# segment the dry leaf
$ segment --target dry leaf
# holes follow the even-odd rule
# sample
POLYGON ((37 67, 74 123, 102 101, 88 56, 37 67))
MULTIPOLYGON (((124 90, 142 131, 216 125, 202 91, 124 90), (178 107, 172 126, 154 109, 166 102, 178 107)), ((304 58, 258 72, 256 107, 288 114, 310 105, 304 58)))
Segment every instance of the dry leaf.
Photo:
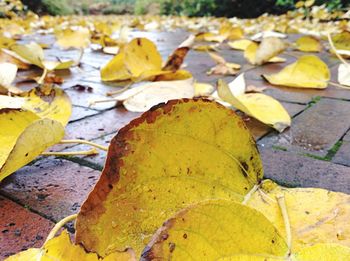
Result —
POLYGON ((327 65, 320 59, 316 56, 312 55, 306 55, 300 57, 297 61, 285 67, 279 72, 275 74, 267 75, 262 75, 266 80, 272 84, 290 87, 309 88, 315 88, 322 89, 326 88, 330 79, 330 73, 327 65))
POLYGON ((245 85, 244 74, 240 74, 229 86, 222 80, 219 80, 218 85, 218 95, 221 100, 229 104, 262 122, 272 127, 281 132, 291 124, 291 119, 288 113, 284 108, 278 101, 271 97, 267 95, 260 93, 245 93, 246 83, 245 85))

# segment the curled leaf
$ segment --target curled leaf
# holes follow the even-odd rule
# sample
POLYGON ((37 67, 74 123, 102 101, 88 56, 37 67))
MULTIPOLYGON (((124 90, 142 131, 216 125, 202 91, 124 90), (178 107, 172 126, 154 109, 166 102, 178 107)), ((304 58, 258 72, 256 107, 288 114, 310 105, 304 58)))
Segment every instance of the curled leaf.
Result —
POLYGON ((281 132, 291 124, 291 119, 288 113, 280 103, 276 100, 270 96, 260 93, 245 93, 246 85, 244 79, 244 75, 242 74, 231 83, 230 82, 230 87, 222 80, 218 80, 218 95, 222 101, 230 104, 236 108, 264 123, 271 126, 280 132, 281 132))
POLYGON ((0 109, 0 125, 2 126, 0 129, 0 142, 2 145, 0 151, 0 181, 18 169, 30 162, 34 159, 49 147, 59 142, 64 137, 64 129, 61 123, 50 119, 41 119, 35 113, 28 111, 22 111, 18 109, 0 109))

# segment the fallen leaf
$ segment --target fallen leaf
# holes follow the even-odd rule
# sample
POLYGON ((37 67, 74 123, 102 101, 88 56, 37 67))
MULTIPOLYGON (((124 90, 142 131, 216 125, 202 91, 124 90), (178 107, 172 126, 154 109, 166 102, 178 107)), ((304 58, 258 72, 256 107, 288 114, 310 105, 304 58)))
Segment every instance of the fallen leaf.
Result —
POLYGON ((175 74, 180 67, 189 49, 187 45, 189 40, 193 42, 192 37, 190 37, 171 54, 163 67, 162 64, 162 59, 154 43, 144 38, 136 38, 129 43, 109 62, 101 70, 101 77, 103 81, 121 81, 128 80, 137 81, 146 80, 154 78, 157 80, 163 80, 159 76, 170 74, 167 79, 176 80, 178 75, 182 79, 185 75, 191 77, 191 73, 185 73, 175 74))
POLYGON ((79 49, 88 47, 90 43, 90 32, 87 28, 81 27, 71 27, 71 28, 56 30, 55 32, 55 36, 57 40, 57 44, 61 47, 65 49, 72 48, 77 48, 79 49))
POLYGON ((12 84, 16 77, 17 71, 17 66, 13 64, 9 63, 0 63, 0 94, 14 93, 17 94, 22 92, 21 90, 13 86, 12 85, 12 84))
POLYGON ((263 38, 262 42, 259 44, 253 42, 246 48, 244 52, 244 56, 251 64, 256 65, 260 65, 267 62, 283 62, 286 60, 284 59, 276 56, 280 53, 285 50, 286 46, 279 38, 273 37, 266 37, 268 38, 263 38))
POLYGON ((348 86, 350 86, 350 65, 341 63, 338 68, 338 82, 343 85, 348 86))
MULTIPOLYGON (((179 212, 163 224, 145 250, 142 255, 142 260, 148 261, 153 260, 186 260, 190 259, 197 260, 284 260, 288 259, 295 260, 346 260, 350 258, 350 248, 334 244, 319 244, 305 247, 298 252, 291 251, 287 242, 269 220, 259 212, 245 205, 224 200, 212 200, 193 205, 179 212)), ((280 209, 277 214, 282 217, 280 209)))
POLYGON ((210 69, 207 73, 209 75, 213 75, 211 74, 218 75, 235 75, 241 67, 239 64, 226 62, 226 60, 221 56, 212 52, 208 52, 209 56, 217 63, 217 65, 210 69))
POLYGON ((0 181, 28 163, 34 159, 49 147, 59 142, 64 137, 64 127, 60 122, 50 119, 42 119, 37 115, 30 111, 24 111, 17 109, 12 109, 4 108, 0 110, 0 125, 2 126, 0 129, 0 142, 2 145, 0 151, 0 181))
POLYGON ((302 36, 295 42, 296 49, 305 52, 319 52, 322 50, 322 46, 320 41, 316 38, 311 36, 302 36))
POLYGON ((11 46, 11 50, 15 52, 18 55, 30 63, 39 67, 43 69, 47 69, 49 71, 63 69, 67 69, 73 65, 74 61, 70 60, 66 61, 50 61, 45 59, 44 52, 41 46, 34 42, 30 42, 32 43, 22 45, 16 44, 18 45, 11 46))
POLYGON ((122 102, 125 108, 130 111, 137 112, 144 112, 148 110, 152 107, 160 103, 163 103, 173 99, 188 98, 193 98, 195 94, 195 89, 193 81, 193 77, 189 79, 174 81, 160 81, 148 83, 138 84, 136 87, 132 87, 121 94, 114 99, 114 100, 122 102))
POLYGON ((269 180, 264 180, 260 189, 253 195, 247 203, 247 205, 254 208, 266 216, 272 223, 283 237, 286 238, 284 221, 280 213, 280 209, 276 199, 276 195, 284 195, 285 202, 290 220, 292 243, 292 252, 302 251, 303 247, 321 243, 350 245, 350 228, 347 224, 348 217, 350 214, 349 195, 317 188, 288 188, 282 187, 269 180))
POLYGON ((231 41, 227 43, 232 49, 238 50, 242 50, 242 51, 246 50, 248 46, 252 43, 253 43, 253 41, 246 39, 239 39, 241 40, 231 41))
POLYGON ((214 92, 215 91, 215 87, 212 85, 207 83, 203 83, 195 82, 194 85, 195 92, 194 95, 196 97, 204 96, 208 96, 214 92))
POLYGON ((94 251, 103 256, 117 250, 123 250, 127 246, 134 248, 137 257, 153 234, 162 223, 182 208, 207 199, 230 199, 243 200, 244 195, 259 181, 262 175, 262 165, 252 137, 241 119, 233 112, 216 103, 204 100, 185 100, 172 101, 156 106, 119 131, 117 135, 111 142, 105 168, 99 181, 81 208, 76 224, 76 243, 82 243, 87 250, 94 251), (110 231, 104 238, 99 231, 110 231))
POLYGON ((121 252, 116 252, 109 255, 104 258, 99 258, 97 254, 93 253, 87 253, 82 246, 72 243, 69 234, 65 229, 60 235, 49 240, 40 248, 31 248, 25 251, 23 251, 6 259, 6 261, 50 261, 54 260, 65 261, 79 260, 90 261, 116 261, 114 260, 123 261, 134 261, 136 260, 132 251, 130 250, 125 251, 121 252))
POLYGON ((288 113, 280 103, 276 100, 270 96, 260 93, 245 93, 246 83, 245 85, 244 74, 240 74, 231 84, 230 82, 230 88, 223 80, 219 80, 218 83, 217 92, 220 99, 225 102, 230 104, 236 108, 264 123, 272 127, 281 132, 291 124, 291 119, 288 113))
POLYGON ((10 63, 14 64, 20 69, 28 69, 30 68, 30 64, 15 53, 9 50, 5 49, 0 49, 0 62, 3 63, 10 63))
POLYGON ((142 255, 142 260, 187 260, 191 259, 196 260, 263 260, 267 258, 284 258, 288 253, 288 247, 284 239, 266 217, 257 211, 241 204, 226 200, 213 200, 193 205, 177 213, 171 219, 167 220, 154 237, 142 255))
POLYGON ((279 73, 267 75, 265 73, 263 76, 270 84, 285 86, 289 87, 310 88, 315 88, 322 89, 326 88, 330 79, 330 73, 327 65, 320 59, 316 56, 312 55, 305 55, 300 57, 297 61, 283 68, 279 73))

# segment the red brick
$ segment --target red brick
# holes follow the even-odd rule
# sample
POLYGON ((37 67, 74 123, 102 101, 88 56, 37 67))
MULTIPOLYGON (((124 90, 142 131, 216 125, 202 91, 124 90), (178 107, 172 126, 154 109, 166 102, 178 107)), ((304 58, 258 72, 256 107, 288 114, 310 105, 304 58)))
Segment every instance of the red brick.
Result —
POLYGON ((41 247, 47 235, 54 225, 52 222, 34 213, 12 201, 0 195, 0 260, 2 260, 9 256, 26 249, 36 247, 41 247))

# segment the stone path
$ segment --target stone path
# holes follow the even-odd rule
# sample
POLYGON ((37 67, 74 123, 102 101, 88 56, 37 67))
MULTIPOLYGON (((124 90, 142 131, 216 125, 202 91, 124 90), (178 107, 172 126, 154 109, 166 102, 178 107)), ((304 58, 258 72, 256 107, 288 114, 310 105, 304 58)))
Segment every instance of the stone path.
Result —
MULTIPOLYGON (((248 84, 267 87, 266 93, 281 101, 293 118, 292 127, 281 134, 251 118, 244 116, 244 120, 256 139, 261 153, 265 169, 265 177, 272 179, 285 186, 318 187, 350 193, 350 91, 330 86, 325 90, 311 90, 291 89, 271 86, 259 76, 264 73, 271 73, 279 70, 286 64, 270 64, 245 71, 248 84)), ((106 154, 101 152, 98 156, 80 157, 40 157, 35 161, 4 180, 0 185, 0 260, 21 250, 40 246, 55 222, 66 216, 77 212, 82 203, 96 182, 103 167, 106 154)), ((114 103, 104 103, 92 108, 87 107, 92 99, 103 99, 107 91, 115 90, 115 85, 100 83, 99 70, 113 56, 100 53, 87 51, 83 58, 81 67, 58 73, 66 80, 61 86, 68 92, 73 104, 73 114, 66 130, 66 139, 78 138, 92 140, 105 146, 120 128, 140 114, 127 111, 121 107, 116 107, 114 103)), ((185 61, 187 68, 201 82, 215 83, 218 76, 207 76, 205 72, 215 64, 206 53, 191 51, 185 61)), ((147 37, 156 43, 164 59, 187 37, 185 32, 162 33, 138 33, 133 35, 147 37)), ((230 62, 246 64, 242 52, 231 50, 227 47, 222 47, 220 53, 230 62)), ((61 51, 55 48, 47 51, 47 55, 63 58, 77 58, 78 51, 61 51)), ((331 68, 333 81, 335 81, 338 60, 325 53, 318 54, 331 68)), ((57 151, 83 150, 86 146, 59 145, 52 149, 57 151)), ((37 36, 33 38, 41 42, 54 43, 52 36, 37 36)), ((290 63, 296 59, 290 56, 285 56, 290 63)), ((70 224, 69 230, 74 233, 74 228, 70 224)), ((228 82, 234 77, 225 77, 228 82)), ((303 53, 293 52, 295 56, 303 53)), ((244 65, 243 70, 249 66, 244 65)), ((27 88, 33 86, 26 84, 27 88)))

